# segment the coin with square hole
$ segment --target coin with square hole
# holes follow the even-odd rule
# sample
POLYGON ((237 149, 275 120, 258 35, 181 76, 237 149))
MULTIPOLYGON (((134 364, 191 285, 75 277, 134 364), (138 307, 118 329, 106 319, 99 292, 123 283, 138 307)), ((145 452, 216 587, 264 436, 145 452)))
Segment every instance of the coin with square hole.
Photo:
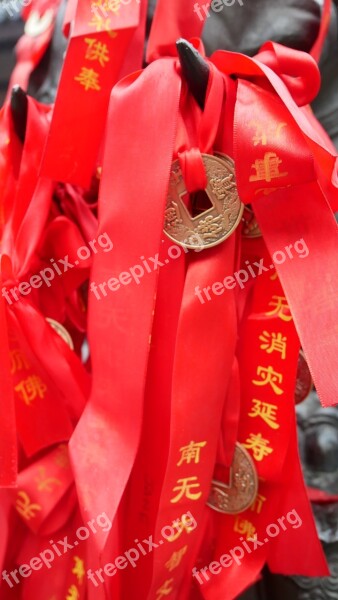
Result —
POLYGON ((241 220, 244 207, 239 198, 236 184, 234 163, 232 159, 224 155, 213 156, 206 154, 201 154, 207 177, 207 188, 195 194, 188 194, 179 161, 175 160, 172 165, 166 205, 164 231, 169 238, 187 249, 199 250, 215 246, 223 242, 234 232, 241 220))

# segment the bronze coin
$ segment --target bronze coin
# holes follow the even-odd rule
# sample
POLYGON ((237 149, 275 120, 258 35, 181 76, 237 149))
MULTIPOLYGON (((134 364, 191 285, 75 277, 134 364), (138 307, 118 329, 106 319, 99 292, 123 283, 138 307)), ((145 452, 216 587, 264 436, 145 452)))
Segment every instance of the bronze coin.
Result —
POLYGON ((237 442, 232 465, 230 471, 230 479, 228 483, 213 480, 212 483, 207 505, 216 511, 227 514, 237 514, 243 512, 253 504, 258 492, 258 479, 256 469, 252 459, 248 452, 237 442))
POLYGON ((207 177, 207 186, 205 191, 212 206, 199 214, 193 217, 182 199, 188 194, 183 177, 179 161, 175 160, 172 165, 166 205, 164 231, 169 238, 185 248, 199 250, 212 247, 221 243, 231 235, 240 222, 244 208, 238 196, 235 175, 234 162, 227 156, 215 156, 202 154, 207 177))
POLYGON ((55 320, 50 318, 46 318, 46 320, 50 325, 72 350, 74 350, 74 346, 73 341, 69 333, 65 328, 65 327, 55 320))
POLYGON ((295 390, 295 403, 298 404, 305 400, 312 390, 313 386, 313 382, 311 374, 305 358, 304 352, 301 349, 300 351, 298 360, 297 375, 295 390))

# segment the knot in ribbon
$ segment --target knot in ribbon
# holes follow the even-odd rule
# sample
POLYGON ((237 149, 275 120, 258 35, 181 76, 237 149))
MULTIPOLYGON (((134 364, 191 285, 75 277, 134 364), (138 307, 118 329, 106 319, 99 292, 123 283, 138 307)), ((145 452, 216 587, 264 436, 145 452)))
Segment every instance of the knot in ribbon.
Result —
POLYGON ((320 72, 317 64, 313 58, 307 53, 294 50, 277 43, 268 42, 263 45, 255 58, 266 65, 278 75, 285 85, 298 106, 303 106, 308 104, 315 98, 319 91, 320 87, 320 72))

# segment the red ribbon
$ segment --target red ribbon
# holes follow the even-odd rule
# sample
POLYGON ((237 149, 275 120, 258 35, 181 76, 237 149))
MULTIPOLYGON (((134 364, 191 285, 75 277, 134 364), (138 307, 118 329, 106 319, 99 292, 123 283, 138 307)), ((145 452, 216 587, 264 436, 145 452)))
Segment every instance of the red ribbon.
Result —
MULTIPOLYGON (((266 59, 277 61, 279 71, 288 74, 282 78, 288 82, 291 51, 271 43, 263 46, 263 52, 254 59, 226 52, 216 52, 212 59, 223 72, 244 75, 260 83, 256 76, 265 76, 264 88, 270 82, 280 99, 246 81, 239 81, 235 118, 235 155, 237 182, 241 199, 252 204, 265 240, 271 255, 286 247, 292 240, 304 239, 309 249, 309 255, 303 262, 289 261, 276 266, 296 324, 297 329, 321 402, 326 406, 335 404, 338 387, 334 377, 336 312, 338 308, 338 288, 337 271, 338 235, 336 223, 332 212, 318 182, 317 175, 324 165, 325 172, 331 167, 330 180, 334 177, 336 159, 305 118, 305 113, 299 110, 288 91, 274 72, 265 65, 266 59), (270 128, 269 139, 265 145, 259 142, 255 146, 252 122, 270 128), (277 161, 277 171, 270 178, 265 160, 277 161), (273 131, 283 122, 286 126, 278 138, 273 131), (260 166, 263 170, 260 175, 257 170, 260 166)), ((305 71, 302 88, 291 86, 291 92, 296 94, 297 102, 309 101, 315 89, 306 83, 309 79, 305 71)), ((331 184, 330 192, 335 203, 337 198, 337 189, 331 184)), ((310 64, 311 59, 305 55, 304 62, 310 64)), ((291 61, 290 73, 294 73, 294 65, 291 61)))
MULTIPOLYGON (((238 352, 240 368, 241 396, 241 414, 238 438, 252 456, 260 479, 257 499, 247 511, 235 516, 215 516, 215 550, 205 557, 203 566, 220 557, 235 547, 243 548, 240 563, 234 562, 215 576, 210 573, 208 582, 202 574, 201 592, 206 599, 217 599, 232 600, 257 579, 266 560, 272 571, 285 574, 297 573, 312 576, 327 575, 327 569, 323 552, 317 536, 301 472, 297 447, 294 402, 294 390, 299 349, 299 341, 293 324, 289 317, 285 320, 277 314, 269 316, 271 296, 284 294, 272 270, 256 279, 252 295, 248 298, 246 315, 242 323, 238 352), (259 374, 259 368, 272 366, 275 373, 282 377, 274 389, 271 384, 261 385, 263 381, 259 374), (287 515, 291 511, 296 511, 302 521, 301 527, 293 529, 289 523, 285 529, 281 529, 278 519, 287 515), (267 539, 265 543, 256 548, 249 553, 241 542, 247 537, 252 539, 256 533, 260 543, 267 539), (269 524, 279 528, 278 536, 268 539, 269 524), (276 335, 282 343, 278 349, 269 343, 276 335), (264 446, 254 445, 256 434, 262 439, 264 446)), ((264 259, 264 264, 269 265, 271 261, 261 240, 246 240, 243 246, 242 269, 248 261, 252 264, 257 256, 264 259)))
MULTIPOLYGON (((113 521, 133 465, 140 439, 146 375, 149 355, 149 337, 151 332, 158 279, 156 271, 147 275, 140 286, 132 284, 121 288, 117 293, 109 292, 101 301, 91 296, 89 312, 89 332, 94 378, 93 392, 70 443, 71 454, 81 505, 85 515, 97 515, 104 509, 113 521), (97 443, 101 454, 94 469, 88 470, 88 459, 97 443), (110 456, 116 456, 113 470, 109 465, 110 456)), ((173 61, 164 59, 156 62, 143 73, 127 77, 114 88, 109 113, 109 124, 103 164, 103 172, 100 193, 100 231, 107 232, 114 244, 114 250, 110 257, 106 254, 94 259, 92 282, 106 281, 137 264, 142 256, 156 256, 160 248, 166 195, 175 134, 180 90, 180 80, 173 61), (149 122, 149 94, 152 99, 152 128, 147 130, 149 122), (147 145, 141 153, 139 142, 146 135, 147 145)), ((101 550, 107 541, 108 533, 95 537, 95 542, 101 550)))
MULTIPOLYGON (((70 41, 62 72, 49 136, 42 166, 42 174, 58 181, 68 182, 85 187, 89 186, 96 167, 104 130, 110 93, 120 74, 127 49, 140 22, 140 6, 138 2, 133 1, 128 4, 121 3, 117 11, 113 10, 107 2, 107 13, 102 2, 98 2, 95 10, 95 3, 86 1, 78 3, 70 41)), ((141 67, 142 53, 134 57, 134 68, 141 67)))
MULTIPOLYGON (((176 56, 175 42, 181 37, 187 39, 194 37, 201 37, 202 31, 207 12, 202 19, 194 9, 196 2, 195 0, 185 0, 184 9, 180 0, 170 0, 170 2, 159 0, 157 3, 148 44, 147 55, 147 63, 164 56, 176 56)), ((211 0, 207 0, 203 5, 206 10, 211 4, 211 0)))
MULTIPOLYGON (((57 442, 68 440, 84 406, 89 387, 88 376, 79 358, 59 337, 46 321, 45 316, 55 317, 53 310, 54 297, 49 290, 32 290, 30 299, 20 296, 16 301, 9 293, 12 287, 28 280, 44 266, 43 257, 64 257, 67 252, 72 259, 77 249, 84 241, 76 226, 64 217, 57 217, 46 227, 47 220, 52 218, 51 207, 53 184, 37 176, 48 126, 49 109, 28 98, 28 109, 26 133, 23 146, 19 144, 14 133, 8 103, 1 113, 1 141, 6 147, 7 163, 2 165, 3 173, 2 235, 1 248, 2 252, 1 271, 2 289, 1 304, 2 309, 1 330, 3 359, 2 384, 8 399, 7 416, 2 421, 4 430, 0 438, 8 442, 7 457, 12 461, 1 469, 2 485, 12 485, 16 466, 16 427, 25 451, 29 456, 57 442), (11 406, 14 386, 16 401, 16 424, 11 406), (43 238, 44 227, 48 232, 48 242, 43 238), (5 291, 7 300, 5 317, 5 291), (10 329, 7 333, 7 319, 10 329), (10 350, 12 355, 9 363, 10 350)), ((66 304, 88 275, 89 262, 82 261, 72 275, 66 274, 55 283, 62 322, 67 315, 66 304)))

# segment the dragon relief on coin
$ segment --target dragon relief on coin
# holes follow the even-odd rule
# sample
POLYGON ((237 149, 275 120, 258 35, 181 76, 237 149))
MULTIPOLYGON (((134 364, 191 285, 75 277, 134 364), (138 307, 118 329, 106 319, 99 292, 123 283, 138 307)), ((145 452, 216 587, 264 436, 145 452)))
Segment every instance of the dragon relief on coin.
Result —
POLYGON ((174 161, 172 167, 166 206, 164 231, 168 237, 177 243, 187 248, 194 249, 201 249, 214 246, 224 241, 235 230, 241 219, 243 211, 243 206, 238 196, 233 161, 225 156, 214 156, 202 154, 207 177, 207 184, 206 191, 212 206, 197 216, 192 217, 182 199, 187 193, 180 165, 178 160, 174 161))

